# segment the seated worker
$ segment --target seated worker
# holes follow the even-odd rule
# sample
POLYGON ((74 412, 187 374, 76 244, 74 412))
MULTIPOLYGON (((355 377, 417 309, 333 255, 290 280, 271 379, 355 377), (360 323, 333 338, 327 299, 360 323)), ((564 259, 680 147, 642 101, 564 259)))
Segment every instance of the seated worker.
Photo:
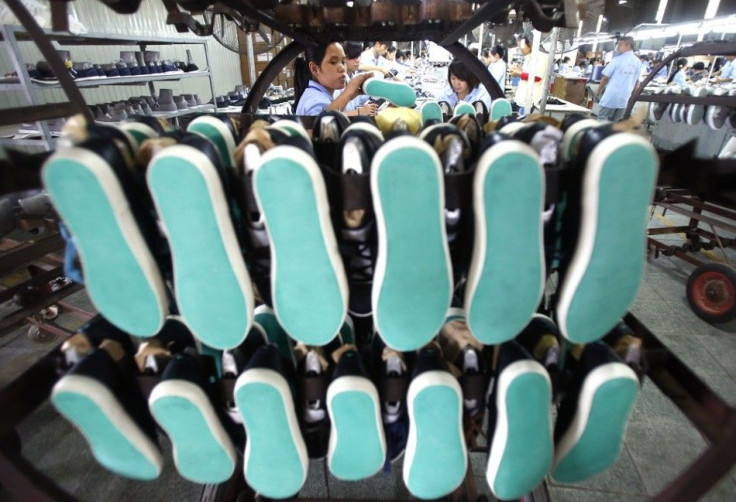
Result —
POLYGON ((384 41, 375 41, 373 45, 361 53, 359 63, 359 70, 362 72, 369 72, 376 71, 384 74, 384 78, 391 78, 393 77, 385 57, 388 51, 389 43, 384 41))
POLYGON ((295 59, 295 114, 300 115, 318 115, 325 109, 344 111, 350 101, 362 94, 362 85, 364 81, 371 77, 371 72, 358 75, 348 82, 345 52, 340 43, 334 42, 327 44, 323 43, 305 50, 304 57, 295 59), (339 89, 343 89, 339 96, 334 97, 334 92, 339 89))
MULTIPOLYGON (((369 103, 371 97, 365 94, 361 94, 349 102, 345 107, 344 111, 347 116, 371 116, 376 115, 377 107, 374 103, 369 103)), ((353 41, 348 41, 344 43, 344 48, 346 55, 346 66, 348 81, 358 75, 359 61, 362 50, 362 43, 353 41)), ((337 89, 333 95, 336 99, 344 89, 337 89)))
POLYGON ((444 101, 448 102, 450 106, 454 108, 458 101, 465 101, 471 104, 479 100, 483 101, 487 108, 490 109, 491 103, 491 98, 484 86, 480 82, 477 76, 470 72, 464 64, 459 59, 455 59, 450 64, 448 70, 448 80, 449 86, 436 98, 440 101, 444 101))
POLYGON ((668 79, 667 82, 668 85, 677 85, 681 87, 687 87, 686 74, 687 66, 688 62, 687 58, 681 58, 677 60, 677 61, 673 72, 668 79))

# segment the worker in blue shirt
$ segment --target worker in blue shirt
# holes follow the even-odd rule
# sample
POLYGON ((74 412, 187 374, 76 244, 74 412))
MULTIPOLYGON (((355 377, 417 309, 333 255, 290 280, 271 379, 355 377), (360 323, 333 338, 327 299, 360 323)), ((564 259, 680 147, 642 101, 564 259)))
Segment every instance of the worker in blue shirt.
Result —
POLYGON ((300 115, 318 115, 325 109, 344 111, 349 102, 362 93, 362 85, 364 81, 371 77, 371 73, 358 74, 348 82, 345 52, 340 43, 334 42, 327 44, 323 43, 305 50, 304 57, 295 59, 295 101, 296 105, 295 114, 300 115), (335 98, 334 92, 338 89, 345 89, 335 98))
POLYGON ((459 101, 465 101, 472 104, 476 101, 483 101, 487 108, 490 109, 491 103, 491 98, 484 86, 480 82, 477 76, 470 72, 464 64, 458 59, 454 59, 449 66, 448 73, 448 85, 437 98, 440 101, 446 101, 453 109, 459 101))
POLYGON ((716 82, 728 82, 733 81, 736 77, 736 64, 734 64, 735 55, 726 56, 726 62, 721 68, 718 72, 714 72, 713 76, 717 77, 716 82))
POLYGON ((620 54, 613 58, 609 64, 603 69, 601 80, 596 95, 600 98, 598 118, 602 120, 618 121, 622 119, 630 96, 637 85, 641 72, 641 63, 638 57, 633 52, 634 42, 632 37, 622 37, 617 41, 616 50, 620 54))
POLYGON ((677 60, 677 61, 673 72, 668 79, 667 82, 668 85, 677 85, 682 88, 687 86, 686 76, 686 72, 688 60, 685 58, 681 58, 677 60))

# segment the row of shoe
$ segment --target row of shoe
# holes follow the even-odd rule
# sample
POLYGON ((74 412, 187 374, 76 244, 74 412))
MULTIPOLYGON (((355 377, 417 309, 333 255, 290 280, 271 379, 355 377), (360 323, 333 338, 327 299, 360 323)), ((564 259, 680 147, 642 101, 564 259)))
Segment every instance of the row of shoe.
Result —
MULTIPOLYGON (((72 62, 70 51, 60 50, 58 52, 62 58, 69 73, 75 80, 80 81, 109 78, 161 74, 169 74, 200 71, 198 67, 193 61, 191 52, 187 49, 187 62, 162 60, 158 51, 121 51, 119 60, 114 63, 106 64, 94 64, 90 62, 72 62)), ((31 65, 27 66, 30 78, 33 82, 41 84, 58 84, 58 78, 46 61, 39 61, 35 66, 31 65)))
MULTIPOLYGON (((711 130, 720 130, 726 127, 736 128, 736 109, 726 106, 710 106, 688 103, 650 103, 648 111, 648 119, 653 124, 666 119, 673 123, 681 123, 689 125, 698 125, 702 120, 711 130)), ((709 96, 736 96, 736 89, 729 89, 725 87, 689 87, 669 86, 655 90, 654 94, 688 95, 697 98, 701 98, 709 96)))
POLYGON ((207 105, 195 94, 188 94, 174 95, 172 89, 160 89, 158 97, 148 96, 132 97, 125 101, 106 103, 90 106, 96 121, 105 122, 122 122, 133 116, 149 116, 159 113, 169 113, 207 105))

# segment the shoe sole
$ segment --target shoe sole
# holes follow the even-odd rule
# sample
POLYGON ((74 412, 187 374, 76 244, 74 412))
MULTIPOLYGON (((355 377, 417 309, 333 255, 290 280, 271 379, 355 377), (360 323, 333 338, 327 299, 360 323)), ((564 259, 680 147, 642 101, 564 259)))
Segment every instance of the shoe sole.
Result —
POLYGON ((347 280, 332 226, 325 184, 318 166, 312 157, 299 148, 284 145, 274 148, 263 155, 261 167, 254 174, 254 192, 270 238, 272 262, 271 281, 273 306, 280 324, 291 337, 308 345, 324 345, 334 338, 341 328, 347 314, 348 294, 347 280))
POLYGON ((223 121, 216 117, 210 116, 201 116, 193 120, 187 127, 187 131, 197 134, 207 139, 213 143, 219 153, 222 166, 226 168, 234 166, 234 155, 237 146, 231 132, 223 121))
POLYGON ((202 389, 194 383, 183 380, 167 380, 156 385, 149 398, 149 407, 155 419, 167 434, 172 443, 174 462, 181 476, 195 483, 208 484, 218 484, 227 481, 234 471, 237 459, 235 449, 217 416, 210 401, 202 389))
POLYGON ((467 451, 462 426, 462 392, 456 379, 448 371, 426 371, 413 379, 407 392, 407 407, 409 418, 409 431, 404 461, 403 478, 405 485, 414 496, 427 499, 439 498, 450 493, 460 485, 465 477, 467 466, 467 451))
POLYGON ((327 408, 332 424, 327 458, 330 471, 338 479, 354 481, 367 478, 378 472, 384 464, 386 455, 386 445, 380 411, 380 402, 375 385, 367 378, 355 376, 344 376, 333 381, 327 389, 327 408))
POLYGON ((490 115, 489 119, 494 122, 499 120, 504 117, 512 115, 513 112, 511 104, 509 100, 503 98, 499 98, 492 101, 490 115))
POLYGON ((79 375, 68 375, 59 380, 52 391, 51 400, 57 410, 81 432, 87 441, 96 460, 108 470, 129 478, 141 480, 151 480, 157 478, 161 472, 163 465, 161 454, 156 446, 128 414, 118 400, 106 386, 90 377, 79 375))
POLYGON ((529 146, 517 141, 504 141, 487 150, 478 161, 473 183, 473 200, 475 220, 475 236, 467 283, 465 301, 468 326, 475 337, 484 344, 498 344, 512 339, 523 330, 536 311, 543 294, 545 278, 542 213, 544 201, 544 173, 538 156, 529 146))
POLYGON ((245 371, 237 380, 234 393, 236 402, 244 422, 247 438, 244 456, 244 472, 247 483, 257 492, 264 496, 272 498, 285 498, 295 495, 300 489, 306 479, 308 466, 308 458, 306 446, 300 432, 292 396, 287 382, 278 372, 268 369, 256 368, 245 371))
POLYGON ((566 338, 575 343, 587 343, 601 338, 620 320, 632 304, 640 284, 645 262, 647 216, 657 176, 657 158, 652 145, 642 138, 626 132, 604 138, 594 149, 587 160, 581 190, 583 199, 578 240, 560 289, 557 310, 558 327, 566 338))
POLYGON ((120 329, 135 336, 154 336, 163 326, 168 308, 166 288, 157 265, 134 218, 120 182, 107 162, 94 152, 79 147, 71 147, 55 154, 43 167, 43 182, 64 222, 69 226, 80 255, 85 275, 86 289, 97 310, 120 329))
POLYGON ((423 104, 421 108, 422 124, 426 124, 429 120, 438 120, 439 122, 443 122, 443 115, 442 110, 438 103, 434 101, 428 101, 423 104))
POLYGON ((136 145, 136 149, 139 149, 146 140, 156 138, 160 135, 155 130, 146 124, 135 122, 129 122, 121 125, 119 128, 128 133, 134 140, 136 145))
POLYGON ((459 101, 456 105, 453 111, 453 116, 459 116, 465 114, 467 114, 475 116, 476 112, 474 107, 469 103, 463 101, 459 101))
POLYGON ((576 413, 570 426, 558 442, 555 454, 555 464, 552 475, 555 480, 564 483, 574 483, 584 480, 605 470, 614 463, 622 447, 627 422, 639 392, 639 384, 635 373, 623 363, 608 363, 595 369, 586 376, 578 401, 576 413))
POLYGON ((175 294, 182 318, 187 326, 197 338, 209 346, 218 349, 235 348, 244 340, 252 325, 254 304, 253 289, 231 219, 228 205, 219 175, 211 160, 203 153, 190 146, 174 145, 161 152, 152 162, 147 173, 148 186, 172 249, 175 294))
POLYGON ((410 86, 404 83, 381 79, 373 78, 369 78, 363 84, 363 89, 366 94, 372 97, 379 98, 383 98, 389 101, 399 107, 413 107, 416 103, 416 95, 410 86))
POLYGON ((550 410, 551 396, 551 383, 546 371, 537 361, 526 360, 512 363, 503 370, 499 378, 496 398, 497 418, 486 469, 486 479, 494 495, 502 500, 518 499, 530 492, 543 481, 552 464, 553 456, 552 422, 550 410))
POLYGON ((394 139, 379 149, 372 162, 371 175, 371 187, 378 234, 378 250, 371 299, 375 327, 387 346, 399 351, 415 350, 429 342, 438 332, 444 321, 444 315, 450 305, 452 290, 452 274, 444 218, 444 182, 439 160, 435 151, 421 139, 406 136, 394 139))

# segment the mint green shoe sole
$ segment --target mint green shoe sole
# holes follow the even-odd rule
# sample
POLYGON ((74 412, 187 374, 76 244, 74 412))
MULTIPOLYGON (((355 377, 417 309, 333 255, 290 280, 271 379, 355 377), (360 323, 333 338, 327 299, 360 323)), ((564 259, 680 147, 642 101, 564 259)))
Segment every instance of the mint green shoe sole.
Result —
POLYGON ((413 107, 416 103, 416 95, 412 88, 406 83, 387 80, 374 78, 369 78, 363 84, 363 89, 366 94, 372 97, 383 98, 400 107, 413 107))
POLYGON ((499 120, 504 117, 509 116, 513 114, 512 107, 510 101, 504 98, 498 98, 493 100, 491 104, 490 116, 490 120, 495 122, 499 120))
POLYGON ((444 219, 444 183, 439 160, 435 151, 421 139, 406 136, 395 138, 380 148, 373 159, 371 171, 371 187, 376 218, 379 245, 372 291, 372 305, 375 327, 387 346, 400 351, 415 350, 429 342, 438 332, 444 321, 444 316, 450 304, 452 291, 452 275, 444 219))
POLYGON ((138 480, 151 480, 157 478, 162 469, 163 460, 157 447, 126 412, 121 404, 105 385, 89 377, 78 375, 68 375, 59 380, 52 391, 51 400, 56 409, 80 431, 87 441, 96 460, 105 468, 119 475, 138 480))
POLYGON ((155 419, 167 434, 172 443, 175 463, 178 471, 183 477, 193 482, 203 484, 218 484, 227 481, 233 474, 237 459, 235 449, 217 416, 210 401, 202 389, 190 381, 173 379, 161 382, 155 386, 149 398, 149 407, 155 419))
POLYGON ((236 235, 219 175, 211 160, 199 150, 187 145, 173 145, 157 155, 150 165, 147 174, 149 189, 168 236, 173 256, 175 295, 182 318, 194 335, 205 344, 216 349, 226 349, 236 347, 244 340, 252 325, 254 304, 253 289, 236 235))
POLYGON ((544 175, 538 155, 528 146, 518 141, 509 140, 499 143, 483 153, 477 165, 473 185, 473 204, 475 219, 475 238, 466 287, 465 304, 468 325, 475 337, 484 344, 498 344, 512 339, 522 331, 536 311, 543 293, 545 276, 542 214, 545 188, 544 175))
POLYGON ((272 498, 286 498, 295 495, 300 489, 306 479, 308 466, 307 450, 299 429, 292 396, 287 382, 279 373, 268 369, 255 368, 245 371, 237 380, 234 393, 237 406, 243 418, 247 439, 244 455, 244 472, 247 483, 257 492, 264 496, 272 498))
POLYGON ((583 198, 578 242, 560 287, 557 308, 557 319, 561 333, 573 343, 589 343, 602 337, 622 318, 632 304, 641 281, 646 257, 646 231, 649 208, 657 177, 658 163, 656 154, 651 144, 641 137, 626 132, 606 137, 592 151, 586 163, 581 190, 583 198))
POLYGON ((527 360, 513 363, 506 367, 499 377, 496 395, 497 418, 490 449, 486 471, 486 478, 493 493, 498 499, 506 500, 517 499, 530 492, 541 483, 551 467, 553 458, 553 447, 551 417, 551 384, 546 371, 537 361, 527 360))
POLYGON ((409 491, 416 497, 434 499, 448 495, 460 485, 465 477, 467 466, 467 451, 462 428, 462 392, 457 381, 448 371, 427 371, 414 378, 411 383, 407 395, 407 404, 410 424, 403 469, 403 480, 409 491))
POLYGON ((328 454, 327 458, 330 471, 335 477, 345 480, 358 480, 367 478, 379 471, 384 464, 386 453, 386 445, 382 423, 379 398, 375 385, 368 378, 356 376, 342 376, 333 381, 327 389, 327 408, 332 424, 330 434, 328 454))
POLYGON ((234 166, 234 156, 237 145, 229 128, 219 118, 207 115, 198 117, 191 121, 187 127, 187 131, 200 135, 212 142, 216 149, 220 157, 221 165, 225 168, 234 166))
POLYGON ((281 326, 291 337, 308 345, 324 345, 334 338, 341 328, 347 314, 348 292, 347 280, 331 222, 325 184, 315 160, 301 149, 291 146, 279 146, 263 154, 261 167, 255 172, 254 191, 271 241, 272 263, 271 279, 274 310, 281 326))
POLYGON ((475 116, 476 111, 472 104, 463 101, 459 101, 456 105, 453 111, 453 116, 458 116, 468 114, 475 116))
POLYGON ((622 363, 610 363, 598 367, 587 375, 578 400, 578 408, 570 426, 558 442, 555 454, 555 465, 552 475, 555 480, 564 483, 576 483, 589 478, 605 470, 614 463, 622 447, 627 423, 639 392, 639 383, 635 374, 629 367, 622 363))
POLYGON ((436 101, 426 101, 421 107, 422 124, 426 124, 429 120, 437 120, 441 123, 444 119, 441 107, 439 105, 436 101))
POLYGON ((81 259, 87 291, 97 310, 120 329, 132 335, 148 337, 156 334, 162 328, 168 309, 168 302, 165 285, 153 256, 138 227, 120 183, 108 162, 92 151, 76 146, 55 153, 44 165, 42 176, 44 184, 58 212, 71 231, 81 259))

